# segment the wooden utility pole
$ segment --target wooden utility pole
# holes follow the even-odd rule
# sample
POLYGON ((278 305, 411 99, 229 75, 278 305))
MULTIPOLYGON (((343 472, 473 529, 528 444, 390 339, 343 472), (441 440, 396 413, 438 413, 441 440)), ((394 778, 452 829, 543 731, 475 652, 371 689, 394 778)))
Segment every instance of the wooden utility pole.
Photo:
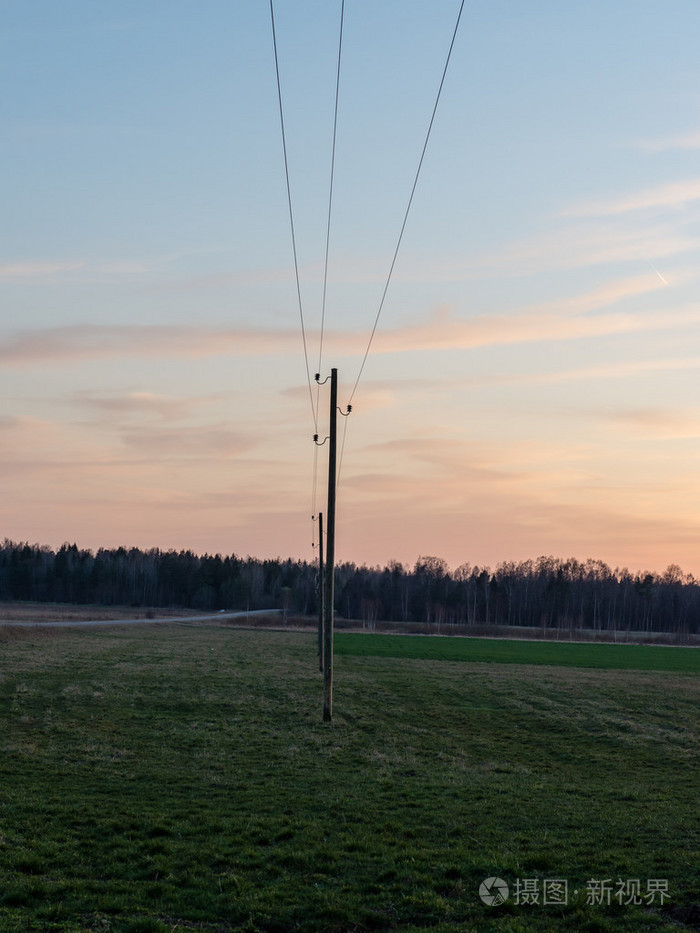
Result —
POLYGON ((323 514, 319 513, 318 517, 319 527, 319 566, 318 589, 318 609, 319 613, 318 632, 318 648, 319 670, 322 674, 324 671, 324 601, 325 597, 324 590, 324 552, 323 529, 323 514))
POLYGON ((334 616, 334 566, 336 473, 337 407, 337 368, 331 371, 329 450, 328 498, 324 598, 324 621, 323 656, 324 690, 323 721, 330 722, 332 718, 333 682, 333 638, 334 616))

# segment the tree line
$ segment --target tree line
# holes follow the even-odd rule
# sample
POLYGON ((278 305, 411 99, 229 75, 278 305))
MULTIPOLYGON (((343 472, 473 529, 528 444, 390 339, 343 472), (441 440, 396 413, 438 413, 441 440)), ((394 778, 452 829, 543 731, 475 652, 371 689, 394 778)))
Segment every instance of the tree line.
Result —
MULTIPOLYGON (((439 629, 451 626, 513 626, 700 634, 700 581, 671 564, 663 574, 612 569, 602 561, 546 557, 520 562, 501 562, 494 570, 465 563, 453 570, 438 557, 420 557, 412 568, 393 560, 383 567, 369 567, 349 562, 336 565, 335 608, 340 617, 361 620, 371 626, 378 621, 418 623, 439 629)), ((0 547, 0 601, 27 601, 195 609, 199 610, 284 608, 289 614, 310 615, 318 612, 318 567, 309 561, 195 554, 191 551, 129 548, 89 550, 66 543, 56 550, 36 544, 16 543, 6 539, 0 547)))

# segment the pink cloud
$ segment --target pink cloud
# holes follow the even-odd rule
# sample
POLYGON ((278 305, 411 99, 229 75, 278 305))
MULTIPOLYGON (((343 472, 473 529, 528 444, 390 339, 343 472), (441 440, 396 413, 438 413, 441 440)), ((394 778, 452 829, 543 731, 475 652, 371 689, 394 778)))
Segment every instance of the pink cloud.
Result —
POLYGON ((180 427, 168 429, 150 427, 125 431, 122 436, 126 447, 154 462, 166 459, 170 462, 193 458, 197 460, 209 461, 213 456, 218 459, 236 457, 249 452, 256 447, 258 442, 256 438, 230 429, 226 424, 192 427, 180 427))
POLYGON ((37 331, 20 332, 0 343, 0 363, 19 365, 53 362, 59 363, 79 359, 95 359, 125 355, 141 357, 201 357, 226 354, 281 353, 299 349, 300 337, 295 329, 265 330, 252 328, 233 328, 223 329, 167 325, 69 325, 37 331))
MULTIPOLYGON (((424 321, 378 331, 373 344, 373 352, 397 353, 421 350, 463 349, 539 341, 566 340, 683 326, 700 319, 700 309, 693 307, 672 312, 639 314, 619 312, 593 315, 589 313, 626 299, 667 287, 652 273, 609 283, 587 294, 545 303, 510 313, 458 317, 447 308, 437 309, 424 321)), ((281 328, 245 327, 220 328, 176 325, 68 325, 44 330, 18 332, 0 342, 0 362, 10 367, 124 356, 155 358, 201 358, 220 355, 271 356, 300 352, 301 336, 298 327, 281 328)), ((364 348, 368 335, 366 330, 327 331, 327 351, 340 356, 356 355, 364 348)), ((308 330, 307 338, 313 346, 318 342, 319 334, 308 330)))

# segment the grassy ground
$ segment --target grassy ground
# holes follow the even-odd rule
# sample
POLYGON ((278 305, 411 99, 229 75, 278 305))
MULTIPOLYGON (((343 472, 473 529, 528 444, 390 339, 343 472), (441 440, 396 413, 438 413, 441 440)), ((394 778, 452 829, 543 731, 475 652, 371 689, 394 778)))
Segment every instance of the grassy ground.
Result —
POLYGON ((584 668, 663 671, 700 674, 700 651, 694 648, 586 643, 528 642, 501 639, 390 635, 351 633, 340 633, 335 636, 335 652, 345 655, 461 661, 551 665, 584 668))
POLYGON ((321 723, 321 680, 316 670, 315 635, 162 625, 134 628, 0 634, 0 931, 159 933, 170 931, 459 931, 674 931, 691 929, 700 895, 697 793, 700 683, 692 674, 643 670, 597 670, 563 666, 348 655, 338 635, 334 722, 321 723), (568 903, 558 906, 508 903, 488 908, 478 897, 479 884, 491 875, 505 879, 513 892, 518 883, 568 880, 568 903), (666 904, 586 905, 586 882, 640 880, 642 895, 650 878, 669 881, 666 904))

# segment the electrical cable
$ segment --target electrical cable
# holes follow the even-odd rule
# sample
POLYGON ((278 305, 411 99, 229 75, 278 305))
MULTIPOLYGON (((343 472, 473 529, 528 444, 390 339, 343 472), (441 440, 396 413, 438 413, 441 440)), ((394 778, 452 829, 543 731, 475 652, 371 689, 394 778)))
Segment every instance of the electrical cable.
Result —
POLYGON ((302 336, 304 355, 312 414, 315 431, 318 431, 318 416, 314 403, 309 363, 300 282, 291 192, 282 98, 275 24, 273 0, 270 0, 270 9, 279 108, 287 193, 295 274, 296 286, 302 336))
MULTIPOLYGON (((349 418, 345 417, 343 423, 343 431, 341 443, 341 447, 336 478, 336 496, 340 485, 340 480, 342 472, 343 459, 348 422, 349 418)), ((341 410, 340 414, 344 414, 341 410)))
MULTIPOLYGON (((320 333, 318 363, 317 370, 321 373, 322 365, 326 308, 331 226, 334 182, 339 99, 343 37, 345 0, 342 0, 341 5, 337 62, 332 142, 326 234, 320 333)), ((315 407, 317 418, 320 407, 320 381, 316 379, 316 403, 315 407)), ((314 491, 312 496, 314 504, 313 514, 315 514, 316 488, 317 478, 314 472, 314 491)))
MULTIPOLYGON (((318 432, 319 397, 320 385, 317 385, 316 400, 314 404, 301 290, 288 159, 284 118, 273 0, 270 0, 270 11, 281 131, 288 205, 298 305, 301 327, 304 357, 315 436, 318 432)), ((338 110, 345 0, 342 0, 341 7, 334 113, 327 225, 319 353, 319 372, 321 368, 323 346, 332 209, 338 110)), ((312 532, 312 548, 315 548, 315 520, 316 510, 318 446, 315 442, 311 498, 312 532)))
MULTIPOLYGON (((318 425, 320 376, 316 376, 317 389, 315 405, 313 394, 301 290, 285 128, 273 1, 270 0, 270 8, 284 164, 297 296, 305 363, 314 430, 315 447, 312 486, 312 522, 315 522, 318 446, 323 446, 318 441, 318 425)), ((350 405, 358 388, 373 342, 392 278, 432 130, 463 11, 465 0, 461 0, 460 6, 418 165, 379 305, 360 367, 347 406, 347 415, 352 410, 350 405)), ((333 195, 343 34, 345 0, 342 0, 340 20, 329 190, 319 347, 318 368, 320 373, 323 355, 333 195)), ((340 481, 347 428, 346 420, 343 432, 338 473, 336 483, 340 481)), ((316 548, 314 527, 312 548, 316 548)))
POLYGON ((320 373, 322 366, 322 358, 324 335, 328 272, 330 237, 335 166, 339 94, 340 83, 342 44, 345 0, 342 0, 341 7, 336 83, 333 131, 331 161, 328 210, 326 236, 323 288, 318 370, 320 373))
POLYGON ((406 225, 428 144, 437 110, 461 18, 464 6, 466 0, 461 0, 461 3, 438 90, 415 177, 398 238, 379 306, 360 368, 349 399, 352 402, 363 372, 378 325, 379 320, 385 301, 401 244, 406 225))

